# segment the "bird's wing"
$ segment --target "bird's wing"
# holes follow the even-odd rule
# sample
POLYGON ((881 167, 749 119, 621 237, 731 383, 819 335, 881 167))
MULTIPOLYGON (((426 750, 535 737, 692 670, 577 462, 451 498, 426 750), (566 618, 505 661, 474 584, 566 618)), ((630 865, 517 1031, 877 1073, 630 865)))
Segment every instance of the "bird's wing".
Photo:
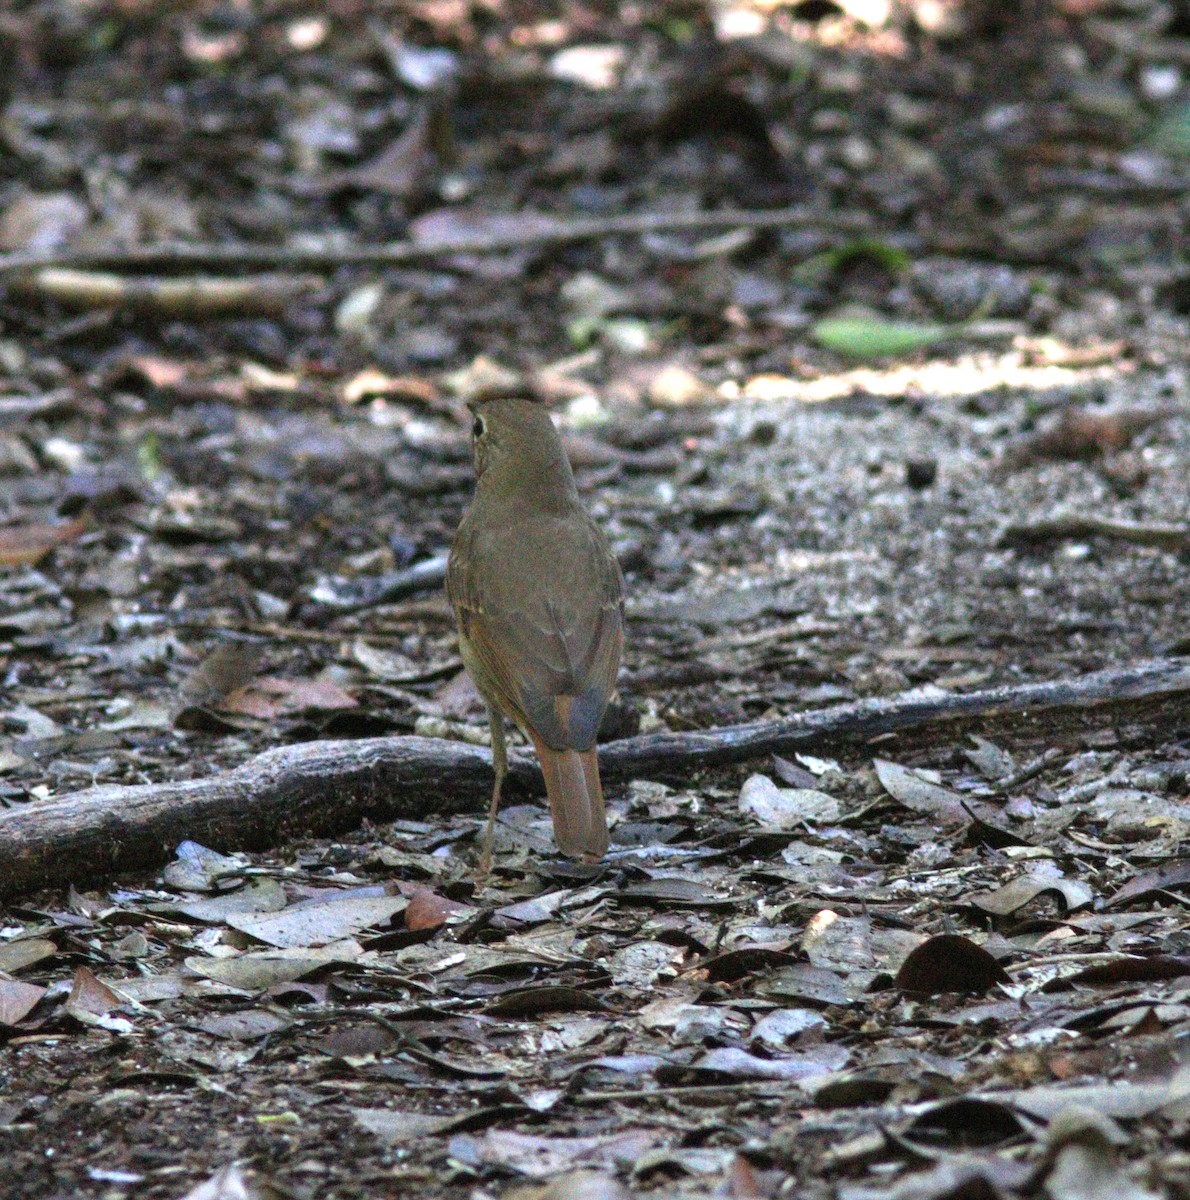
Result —
POLYGON ((594 743, 600 719, 614 689, 623 643, 623 586, 621 572, 599 528, 582 513, 582 520, 536 520, 517 529, 475 531, 462 528, 448 570, 447 587, 470 658, 480 669, 479 690, 488 692, 519 725, 534 730, 548 746, 584 750, 594 743))

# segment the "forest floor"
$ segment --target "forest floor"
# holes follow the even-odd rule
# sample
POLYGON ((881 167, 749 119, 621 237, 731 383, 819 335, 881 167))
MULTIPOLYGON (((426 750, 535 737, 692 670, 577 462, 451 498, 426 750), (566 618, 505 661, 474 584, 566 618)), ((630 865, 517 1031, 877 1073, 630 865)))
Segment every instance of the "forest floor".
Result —
MULTIPOLYGON (((941 39, 822 0, 773 7, 571 3, 74 3, 50 0, 0 14, 0 143, 0 815, 92 786, 206 778, 281 743, 411 734, 486 741, 483 708, 463 675, 441 587, 350 610, 358 590, 444 553, 473 488, 465 397, 492 379, 520 375, 554 405, 585 499, 610 536, 628 582, 626 662, 603 738, 714 728, 872 697, 948 695, 1190 655, 1190 294, 1183 253, 1190 180, 1186 31, 1169 12, 1059 4, 997 25, 995 9, 941 10, 962 36, 941 39), (428 254, 400 266, 120 268, 122 253, 162 242, 282 246, 299 253, 492 236, 508 239, 498 252, 428 254), (543 243, 545 216, 598 219, 633 212, 674 214, 674 229, 543 243), (120 301, 95 304, 95 282, 12 269, 28 253, 122 273, 120 301), (680 217, 724 207, 805 211, 777 228, 680 228, 680 217), (218 278, 219 314, 167 286, 194 273, 218 278)), ((449 1197, 602 1200, 630 1197, 1140 1197, 1190 1195, 1190 859, 1190 700, 1087 712, 1076 721, 988 723, 608 788, 613 852, 596 868, 553 856, 546 811, 528 789, 510 788, 490 878, 474 874, 486 792, 458 796, 456 815, 410 818, 252 854, 184 842, 163 874, 95 880, 80 861, 76 888, 27 896, 0 911, 0 1195, 34 1197, 449 1197)))

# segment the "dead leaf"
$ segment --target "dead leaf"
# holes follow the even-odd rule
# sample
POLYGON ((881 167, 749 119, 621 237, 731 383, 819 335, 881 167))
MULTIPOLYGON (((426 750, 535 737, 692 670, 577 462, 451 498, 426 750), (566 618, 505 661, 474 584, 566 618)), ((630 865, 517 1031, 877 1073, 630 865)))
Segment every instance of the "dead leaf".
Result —
POLYGON ((242 954, 233 958, 209 958, 194 956, 184 959, 184 965, 191 973, 246 992, 261 992, 280 983, 292 981, 331 965, 354 962, 363 951, 357 942, 347 941, 332 946, 286 951, 272 951, 242 954))
POLYGON ((405 910, 409 902, 402 896, 362 896, 311 904, 294 905, 277 913, 230 913, 225 917, 227 924, 267 944, 284 949, 325 946, 390 920, 395 915, 405 910))
POLYGON ((77 538, 90 527, 89 517, 82 517, 58 525, 42 524, 33 524, 0 528, 0 565, 35 565, 53 549, 77 538))
POLYGON ((642 883, 629 885, 612 893, 611 898, 625 904, 655 905, 662 907, 729 908, 736 906, 736 902, 728 897, 716 896, 703 885, 691 879, 672 876, 659 876, 642 883))
POLYGON ((24 938, 0 945, 0 973, 15 974, 24 969, 58 953, 58 947, 54 942, 44 938, 24 938))
POLYGON ((995 891, 972 896, 968 902, 983 911, 999 916, 1012 915, 1042 895, 1053 895, 1061 901, 1064 911, 1071 911, 1091 904, 1095 895, 1088 886, 1080 881, 1048 876, 1037 877, 1026 875, 1018 877, 995 891))
POLYGON ((426 183, 428 169, 432 162, 434 118, 431 105, 425 105, 415 113, 399 136, 371 160, 359 166, 343 172, 336 179, 342 183, 403 199, 411 195, 426 183))
POLYGON ((193 368, 194 364, 183 361, 168 359, 156 355, 145 354, 131 356, 120 364, 120 375, 128 373, 139 377, 151 387, 157 389, 176 388, 184 382, 193 368))
POLYGON ((757 988, 761 995, 781 1001, 791 1001, 823 1007, 848 1004, 853 998, 839 973, 806 963, 799 963, 780 970, 767 979, 760 982, 757 988))
POLYGON ((260 1200, 260 1192, 248 1182, 239 1164, 232 1162, 223 1167, 207 1180, 188 1192, 181 1200, 260 1200))
POLYGON ((250 685, 237 689, 226 696, 221 706, 222 711, 268 720, 288 714, 316 711, 334 711, 359 707, 357 701, 329 680, 321 679, 296 680, 265 676, 254 680, 250 685))
POLYGON ((630 1195, 614 1177, 600 1172, 580 1170, 566 1173, 543 1186, 535 1185, 503 1192, 501 1200, 630 1200, 630 1195))
POLYGON ((1047 1133, 1047 1141, 1054 1152, 1052 1163, 1043 1187, 1050 1200, 1159 1200, 1159 1194, 1140 1185, 1118 1160, 1116 1149, 1120 1138, 1127 1139, 1108 1117, 1094 1110, 1067 1109, 1054 1118, 1047 1133))
POLYGON ((514 990, 506 993, 487 1005, 484 1011, 490 1014, 523 1018, 550 1012, 605 1011, 608 1007, 596 992, 561 985, 542 985, 534 987, 514 990))
POLYGON ((1167 890, 1178 891, 1190 884, 1190 858, 1183 858, 1167 863, 1156 869, 1136 876, 1123 886, 1105 901, 1104 908, 1111 908, 1151 896, 1155 893, 1167 890))
POLYGON ((213 898, 187 901, 180 903, 171 902, 161 906, 161 910, 186 916, 193 920, 213 924, 225 922, 230 914, 279 912, 286 907, 287 901, 285 890, 279 881, 267 877, 249 880, 244 887, 213 898))
POLYGON ((242 860, 222 854, 188 839, 179 843, 175 851, 175 860, 166 866, 163 873, 163 879, 166 885, 181 891, 199 892, 216 890, 216 880, 241 872, 244 865, 242 860))
POLYGON ((451 1149, 465 1153, 467 1143, 474 1145, 476 1161, 505 1167, 531 1177, 541 1178, 555 1175, 580 1166, 603 1165, 610 1167, 630 1167, 647 1151, 661 1144, 664 1135, 650 1130, 628 1129, 612 1135, 581 1137, 548 1137, 507 1130, 488 1130, 483 1139, 457 1138, 452 1140, 451 1149))
POLYGON ((119 996, 103 983, 84 965, 75 969, 71 991, 65 1003, 65 1010, 78 1017, 80 1013, 95 1016, 103 1016, 120 1007, 123 1002, 119 996))
POLYGON ((795 1009, 777 1009, 764 1015, 753 1027, 751 1035, 753 1041, 762 1043, 771 1049, 785 1050, 790 1043, 808 1031, 824 1031, 827 1027, 827 1020, 820 1014, 810 1009, 799 1008, 795 1009))
MULTIPOLYGON (((409 403, 432 410, 440 410, 446 407, 435 384, 431 380, 418 376, 392 376, 384 374, 375 366, 363 368, 344 385, 343 392, 344 401, 351 406, 366 400, 381 397, 401 403, 409 403)), ((384 653, 373 650, 374 655, 384 653)), ((356 642, 357 646, 366 643, 356 642)), ((365 661, 364 666, 371 668, 365 661)))
POLYGON ((721 1047, 707 1051, 691 1065, 694 1070, 726 1075, 737 1079, 807 1080, 838 1071, 846 1066, 851 1056, 847 1048, 837 1044, 822 1043, 799 1054, 772 1058, 762 1058, 735 1047, 721 1047))
POLYGON ((890 1186, 846 1183, 841 1184, 837 1193, 838 1200, 1011 1200, 1031 1178, 1033 1172, 1029 1164, 991 1155, 979 1158, 955 1155, 941 1160, 929 1170, 910 1173, 890 1186))
POLYGON ((356 1123, 388 1146, 405 1145, 420 1138, 433 1135, 452 1123, 452 1118, 386 1108, 353 1108, 349 1111, 356 1123))
POLYGON ((1110 962, 1097 963, 1068 975, 1059 976, 1045 984, 1042 990, 1048 992, 1069 990, 1075 984, 1110 984, 1167 980, 1190 976, 1190 956, 1159 955, 1144 956, 1122 956, 1110 962))
POLYGON ((439 895, 428 887, 417 887, 408 895, 408 904, 404 915, 406 928, 413 931, 437 929, 445 925, 450 917, 460 914, 475 911, 471 907, 448 899, 439 895))
POLYGON ((790 942, 768 944, 758 944, 739 946, 707 959, 699 965, 698 971, 711 981, 734 983, 747 976, 794 963, 796 958, 789 950, 790 942))
POLYGON ((891 796, 907 808, 947 825, 965 825, 970 819, 961 799, 957 794, 926 779, 912 769, 884 760, 877 759, 874 764, 877 775, 881 783, 891 796))
POLYGON ((14 979, 0 978, 0 1026, 15 1026, 29 1014, 47 992, 46 988, 14 979))
POLYGON ((770 778, 761 774, 754 774, 747 779, 740 793, 739 804, 741 811, 752 815, 764 830, 796 829, 806 823, 821 823, 828 824, 838 821, 842 811, 839 802, 829 795, 819 790, 806 788, 778 788, 770 778))
POLYGON ((1026 1130, 1026 1126, 1008 1104, 989 1097, 958 1096, 930 1106, 913 1118, 900 1135, 914 1145, 932 1150, 944 1148, 954 1150, 995 1146, 1020 1137, 1026 1130))
POLYGON ((0 215, 0 249, 33 253, 54 251, 63 248, 85 228, 91 216, 85 203, 68 192, 37 193, 29 192, 13 200, 0 215))
POLYGON ((274 1013, 258 1009, 250 1009, 237 1012, 212 1014, 197 1021, 197 1028, 216 1037, 241 1041, 250 1041, 262 1039, 290 1027, 291 1021, 274 1013))
POLYGON ((1043 1121, 1051 1120, 1063 1111, 1072 1107, 1092 1110, 1118 1120, 1134 1120, 1159 1111, 1172 1103, 1180 1103, 1180 1097, 1167 1081, 1148 1083, 1132 1083, 1118 1079, 1110 1082, 1079 1085, 1043 1085, 986 1096, 997 1103, 1008 1103, 1028 1115, 1043 1121))
POLYGON ((996 984, 1010 982, 1008 974, 987 951, 961 935, 937 935, 923 943, 911 952, 902 964, 894 980, 895 986, 906 992, 933 995, 949 992, 983 994, 996 984))
POLYGON ((641 939, 622 947, 609 957, 608 967, 614 983, 619 986, 631 985, 645 989, 652 987, 666 971, 675 973, 682 957, 681 948, 665 943, 641 939))

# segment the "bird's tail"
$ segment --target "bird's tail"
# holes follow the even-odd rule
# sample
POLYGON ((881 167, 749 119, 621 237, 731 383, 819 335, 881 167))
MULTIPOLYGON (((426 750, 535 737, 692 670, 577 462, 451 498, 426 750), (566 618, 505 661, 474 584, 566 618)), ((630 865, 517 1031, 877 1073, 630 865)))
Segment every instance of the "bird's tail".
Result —
POLYGON ((532 737, 545 780, 557 845, 562 853, 592 861, 602 858, 608 847, 609 837, 595 746, 586 751, 550 749, 538 737, 532 737))

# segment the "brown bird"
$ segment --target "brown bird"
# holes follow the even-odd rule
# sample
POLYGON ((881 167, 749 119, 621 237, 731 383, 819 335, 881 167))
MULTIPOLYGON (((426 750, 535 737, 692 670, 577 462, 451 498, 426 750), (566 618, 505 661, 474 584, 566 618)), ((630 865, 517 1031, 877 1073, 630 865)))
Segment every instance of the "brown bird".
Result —
POLYGON ((474 501, 460 524, 450 555, 445 586, 458 623, 461 658, 488 708, 495 773, 482 869, 490 865, 493 829, 507 763, 503 716, 510 717, 534 745, 544 776, 557 844, 562 853, 597 861, 607 850, 608 832, 595 746, 599 724, 614 688, 623 646, 623 577, 605 536, 580 503, 570 465, 545 405, 535 400, 502 396, 471 403, 473 447, 477 483, 474 501))

